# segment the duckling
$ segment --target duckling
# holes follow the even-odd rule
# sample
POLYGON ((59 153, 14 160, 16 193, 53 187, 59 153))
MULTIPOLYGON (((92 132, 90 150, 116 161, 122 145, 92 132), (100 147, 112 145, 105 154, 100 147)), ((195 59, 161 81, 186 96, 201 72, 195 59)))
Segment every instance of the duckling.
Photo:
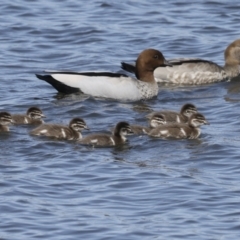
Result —
POLYGON ((192 114, 197 113, 197 109, 194 104, 188 103, 183 105, 179 113, 174 111, 170 111, 166 110, 157 112, 153 112, 147 115, 147 118, 151 120, 156 114, 160 114, 164 115, 164 117, 166 121, 166 123, 187 123, 192 114))
POLYGON ((9 129, 8 125, 13 123, 13 120, 11 114, 10 114, 7 112, 0 112, 0 132, 8 132, 9 130, 9 129))
POLYGON ((82 138, 82 136, 81 131, 84 129, 88 129, 88 128, 84 120, 80 118, 74 118, 70 121, 69 126, 67 126, 56 124, 42 124, 30 132, 31 135, 44 136, 56 138, 62 140, 78 140, 82 138))
POLYGON ((115 127, 114 131, 112 135, 110 134, 98 133, 89 135, 80 140, 79 143, 88 145, 104 147, 115 146, 123 144, 127 141, 126 136, 133 133, 130 126, 127 122, 119 122, 115 127))
POLYGON ((195 139, 199 137, 201 133, 200 129, 199 127, 204 124, 209 124, 208 122, 203 115, 199 113, 194 113, 190 118, 187 124, 185 123, 175 123, 163 125, 160 126, 151 130, 148 134, 148 135, 152 137, 167 138, 182 138, 195 139))
POLYGON ((156 113, 149 121, 149 126, 133 125, 130 126, 133 132, 133 134, 139 135, 146 134, 152 130, 154 128, 158 127, 158 126, 166 124, 166 120, 164 115, 156 113))
POLYGON ((43 119, 41 118, 45 118, 45 116, 40 108, 36 107, 31 107, 27 110, 26 114, 13 114, 12 116, 15 125, 26 124, 30 124, 35 125, 44 123, 43 119))

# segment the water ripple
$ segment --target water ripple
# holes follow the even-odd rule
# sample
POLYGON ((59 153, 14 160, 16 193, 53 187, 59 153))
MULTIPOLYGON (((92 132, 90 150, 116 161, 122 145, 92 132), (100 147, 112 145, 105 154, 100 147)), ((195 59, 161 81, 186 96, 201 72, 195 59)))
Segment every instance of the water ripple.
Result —
MULTIPOLYGON (((82 146, 74 142, 67 142, 29 136, 31 126, 11 126, 11 132, 0 135, 0 175, 1 195, 0 208, 1 212, 0 239, 74 239, 78 238, 95 239, 239 239, 239 146, 240 142, 238 110, 240 106, 239 94, 240 90, 238 78, 231 82, 199 86, 181 87, 161 85, 158 97, 150 100, 130 103, 94 98, 80 94, 63 95, 58 93, 47 84, 37 79, 34 74, 46 69, 58 69, 82 71, 97 70, 123 72, 120 68, 120 61, 133 61, 143 49, 151 47, 161 50, 167 59, 177 57, 197 57, 224 64, 224 51, 228 44, 239 37, 239 13, 240 5, 238 1, 224 2, 204 0, 188 2, 180 0, 158 1, 149 0, 113 2, 96 0, 83 4, 79 1, 17 1, 11 2, 3 1, 0 6, 1 14, 1 52, 0 61, 2 73, 0 93, 1 99, 1 111, 8 111, 12 113, 24 113, 31 105, 39 106, 47 117, 45 121, 66 124, 75 116, 84 118, 90 128, 90 132, 109 132, 118 121, 124 120, 132 123, 147 124, 145 117, 152 110, 169 109, 178 111, 185 102, 193 102, 212 125, 203 127, 201 138, 197 140, 167 140, 151 139, 146 136, 130 136, 128 144, 124 147, 100 149, 82 146)), ((83 135, 89 134, 84 130, 83 135)))

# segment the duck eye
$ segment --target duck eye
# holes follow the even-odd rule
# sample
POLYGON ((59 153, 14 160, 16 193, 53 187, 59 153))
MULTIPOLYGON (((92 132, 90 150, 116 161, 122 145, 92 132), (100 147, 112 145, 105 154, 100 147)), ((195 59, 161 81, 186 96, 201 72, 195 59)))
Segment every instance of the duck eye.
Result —
POLYGON ((158 59, 159 57, 157 54, 153 56, 154 59, 158 59))

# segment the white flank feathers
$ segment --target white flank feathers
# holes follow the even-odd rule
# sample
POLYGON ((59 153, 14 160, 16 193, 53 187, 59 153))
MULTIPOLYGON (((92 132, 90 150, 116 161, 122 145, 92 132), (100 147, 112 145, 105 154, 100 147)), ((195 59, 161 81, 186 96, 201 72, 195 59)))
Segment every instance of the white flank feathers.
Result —
POLYGON ((168 136, 169 132, 168 130, 160 130, 160 134, 164 136, 168 136))
POLYGON ((27 117, 24 117, 24 123, 27 124, 28 124, 28 120, 27 117))
POLYGON ((180 132, 181 132, 183 137, 186 137, 187 136, 185 130, 182 128, 180 128, 180 132))
POLYGON ((62 128, 61 127, 61 132, 63 136, 64 139, 66 136, 65 130, 62 128))
POLYGON ((180 123, 181 121, 180 122, 180 118, 177 114, 177 117, 176 122, 180 123))
POLYGON ((114 146, 115 144, 115 142, 111 136, 110 139, 113 144, 114 146))
POLYGON ((143 98, 141 90, 143 84, 147 86, 146 89, 149 88, 149 92, 148 97, 154 97, 157 93, 152 90, 158 87, 150 83, 146 83, 129 77, 116 77, 98 76, 94 77, 82 75, 72 74, 51 74, 52 77, 58 81, 68 86, 80 89, 83 93, 97 97, 101 97, 117 99, 122 100, 139 100, 143 98))
POLYGON ((48 130, 46 129, 44 129, 39 132, 40 134, 44 134, 48 132, 48 130))
POLYGON ((92 139, 90 142, 94 144, 96 144, 98 141, 98 139, 92 139))

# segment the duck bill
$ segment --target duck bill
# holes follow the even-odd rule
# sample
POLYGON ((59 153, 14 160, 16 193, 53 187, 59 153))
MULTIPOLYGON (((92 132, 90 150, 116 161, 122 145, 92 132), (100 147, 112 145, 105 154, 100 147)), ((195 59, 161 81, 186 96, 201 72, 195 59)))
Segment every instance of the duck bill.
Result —
POLYGON ((165 59, 164 58, 164 62, 162 66, 168 66, 172 67, 173 66, 170 62, 165 59))

